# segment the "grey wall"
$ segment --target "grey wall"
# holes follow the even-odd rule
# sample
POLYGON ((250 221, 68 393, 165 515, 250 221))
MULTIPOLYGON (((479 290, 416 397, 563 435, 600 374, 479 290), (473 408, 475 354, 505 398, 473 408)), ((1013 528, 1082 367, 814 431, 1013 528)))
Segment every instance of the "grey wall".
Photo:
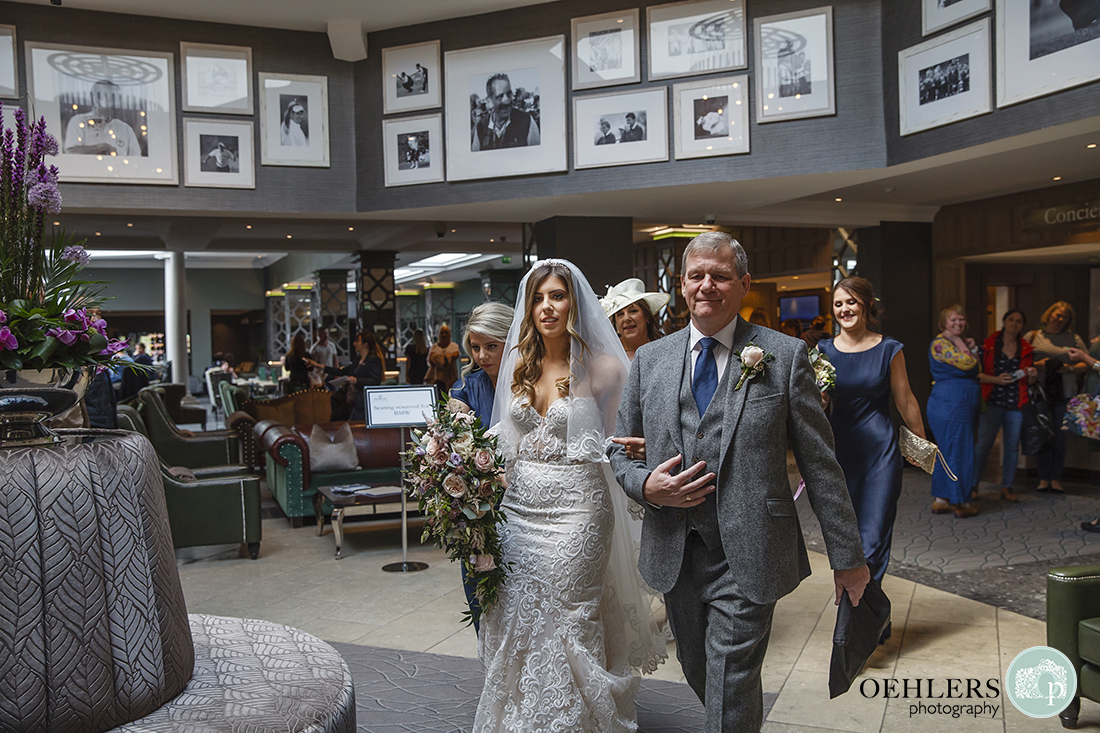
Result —
MULTIPOLYGON (((941 34, 922 37, 920 2, 901 2, 897 0, 882 0, 890 11, 882 14, 881 68, 885 71, 883 82, 883 104, 889 165, 895 165, 1053 126, 1100 115, 1100 95, 1096 82, 1000 109, 996 107, 995 80, 992 89, 992 113, 903 137, 899 133, 898 69, 898 52, 941 34)), ((996 2, 993 11, 954 27, 961 27, 984 18, 989 18, 991 35, 991 76, 994 81, 997 73, 996 44, 996 2)))
POLYGON ((179 186, 148 186, 105 184, 63 184, 61 188, 67 211, 76 208, 101 209, 106 208, 145 209, 168 212, 185 211, 216 211, 294 213, 352 212, 355 207, 355 157, 352 64, 333 59, 327 35, 221 24, 182 21, 0 1, 0 16, 4 23, 17 25, 20 89, 27 91, 23 43, 30 41, 174 53, 177 136, 182 136, 179 43, 185 41, 244 46, 252 48, 254 79, 257 72, 276 72, 328 76, 331 168, 272 167, 260 165, 260 129, 258 96, 253 116, 187 113, 187 117, 217 120, 252 120, 254 124, 254 149, 256 162, 256 190, 189 188, 183 187, 182 148, 179 144, 179 186))
MULTIPOLYGON (((262 270, 188 269, 186 273, 187 281, 187 306, 190 316, 192 347, 192 364, 196 366, 196 376, 201 376, 198 367, 212 362, 211 335, 211 310, 262 310, 265 306, 264 274, 262 270)), ((102 294, 107 299, 103 306, 104 311, 164 311, 164 269, 115 269, 94 267, 85 271, 89 278, 107 282, 102 294)))
MULTIPOLYGON (((643 26, 647 2, 625 3, 621 0, 564 0, 553 3, 370 34, 371 57, 355 64, 357 148, 359 152, 358 204, 361 211, 372 211, 650 187, 882 167, 886 160, 881 99, 880 0, 837 0, 833 1, 838 114, 834 116, 756 126, 754 89, 750 87, 750 137, 752 154, 577 171, 572 168, 572 129, 568 136, 569 172, 517 178, 422 185, 410 188, 384 188, 381 129, 381 48, 439 39, 442 52, 560 34, 570 37, 570 18, 640 6, 643 26)), ((752 18, 822 5, 812 0, 747 0, 748 57, 753 67, 752 18)), ((669 131, 673 130, 671 89, 674 81, 691 81, 708 78, 704 76, 584 91, 584 95, 662 87, 669 88, 669 131)), ((567 92, 567 118, 571 127, 573 93, 567 92)), ((641 38, 643 60, 647 58, 647 36, 641 38)), ((571 85, 571 67, 566 64, 567 90, 571 85)), ((747 72, 743 70, 713 74, 717 77, 747 72)), ((648 68, 643 64, 642 79, 648 79, 648 68)))

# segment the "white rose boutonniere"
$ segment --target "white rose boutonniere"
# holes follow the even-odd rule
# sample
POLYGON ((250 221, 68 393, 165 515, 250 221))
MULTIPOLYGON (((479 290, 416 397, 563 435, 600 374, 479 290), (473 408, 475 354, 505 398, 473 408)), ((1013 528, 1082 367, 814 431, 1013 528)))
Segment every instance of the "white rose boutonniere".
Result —
POLYGON ((767 365, 775 359, 771 353, 764 352, 762 348, 751 342, 741 351, 739 358, 742 366, 740 376, 734 391, 741 389, 745 382, 763 373, 767 365))

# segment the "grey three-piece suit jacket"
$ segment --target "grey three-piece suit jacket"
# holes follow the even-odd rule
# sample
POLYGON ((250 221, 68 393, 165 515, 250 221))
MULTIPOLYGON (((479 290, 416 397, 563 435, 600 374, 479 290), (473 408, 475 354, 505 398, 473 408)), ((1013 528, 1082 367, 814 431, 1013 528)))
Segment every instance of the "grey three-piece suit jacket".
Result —
MULTIPOLYGON (((804 342, 738 318, 733 348, 713 400, 726 400, 710 407, 720 409, 720 430, 688 437, 720 441, 716 452, 712 443, 706 453, 719 455, 717 466, 708 464, 704 472, 715 472, 717 490, 705 499, 715 503, 721 544, 741 594, 756 604, 771 604, 791 591, 811 572, 788 477, 786 455, 790 445, 806 485, 806 492, 823 531, 832 568, 849 569, 866 564, 855 518, 842 471, 836 460, 832 432, 823 411, 804 342), (741 368, 739 353, 751 341, 775 357, 761 373, 734 391, 741 368)), ((682 410, 697 409, 691 400, 682 400, 682 386, 690 382, 688 350, 690 330, 686 328, 638 349, 620 403, 616 435, 646 438, 646 461, 627 459, 621 446, 613 445, 608 452, 615 474, 628 495, 645 509, 638 569, 648 584, 659 592, 669 593, 679 577, 687 534, 692 527, 688 509, 650 506, 643 498, 643 482, 660 463, 683 453, 682 469, 691 466, 691 452, 685 452, 682 410)))

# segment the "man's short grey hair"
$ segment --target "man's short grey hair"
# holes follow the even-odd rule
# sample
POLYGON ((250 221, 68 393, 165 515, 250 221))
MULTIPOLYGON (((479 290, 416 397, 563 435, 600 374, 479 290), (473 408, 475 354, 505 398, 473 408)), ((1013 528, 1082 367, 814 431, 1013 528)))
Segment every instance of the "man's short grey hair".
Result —
POLYGON ((726 251, 731 255, 738 278, 742 278, 749 273, 747 255, 740 243, 727 233, 718 231, 709 231, 698 235, 692 239, 684 250, 681 267, 681 274, 686 273, 686 265, 689 255, 697 253, 716 253, 720 251, 726 251))
POLYGON ((510 79, 506 73, 496 73, 489 77, 486 82, 486 93, 489 98, 493 98, 493 84, 495 81, 502 80, 506 82, 511 89, 510 79))

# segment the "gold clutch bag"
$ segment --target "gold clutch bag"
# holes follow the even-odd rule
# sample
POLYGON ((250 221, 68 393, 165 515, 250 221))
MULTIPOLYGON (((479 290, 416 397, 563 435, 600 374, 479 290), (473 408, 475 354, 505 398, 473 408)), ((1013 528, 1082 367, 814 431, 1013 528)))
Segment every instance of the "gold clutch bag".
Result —
POLYGON ((932 474, 937 458, 952 481, 958 480, 949 467, 942 453, 934 443, 918 437, 904 425, 899 428, 899 445, 903 457, 914 460, 927 473, 932 474))

